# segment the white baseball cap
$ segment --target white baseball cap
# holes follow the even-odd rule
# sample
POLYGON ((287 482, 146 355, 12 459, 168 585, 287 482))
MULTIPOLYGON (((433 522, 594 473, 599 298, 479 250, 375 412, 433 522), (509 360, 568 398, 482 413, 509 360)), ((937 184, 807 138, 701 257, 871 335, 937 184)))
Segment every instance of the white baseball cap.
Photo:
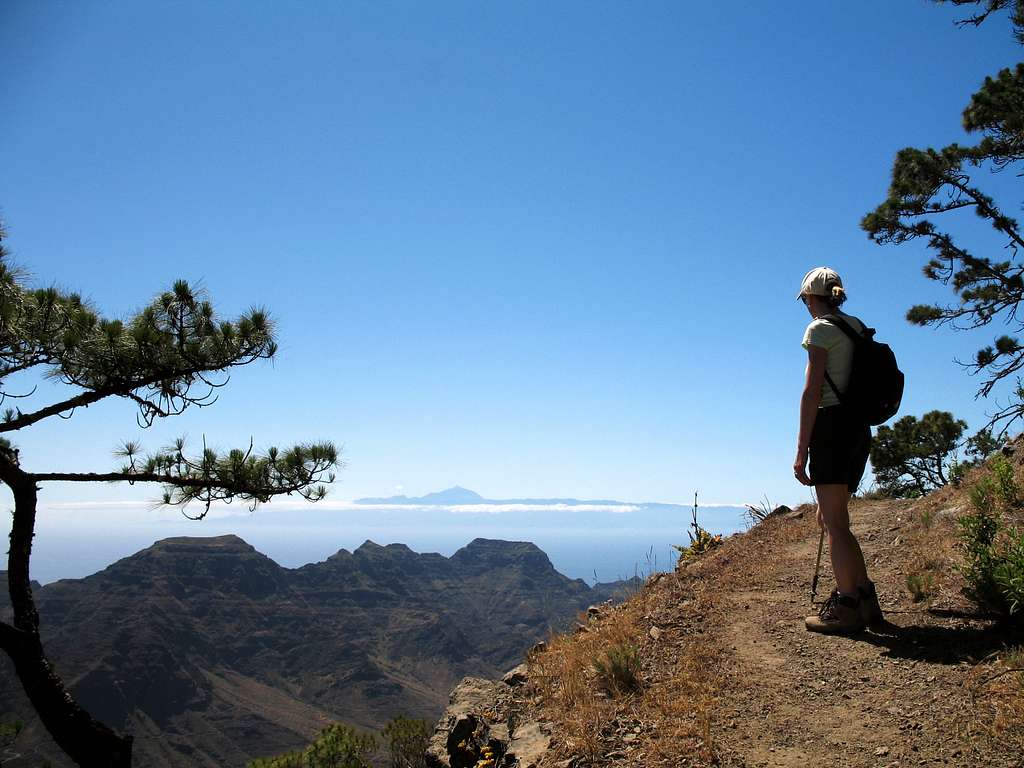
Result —
POLYGON ((800 299, 805 295, 831 296, 831 291, 834 286, 843 286, 840 276, 832 269, 828 267, 818 267, 807 272, 802 281, 800 291, 796 298, 800 299))

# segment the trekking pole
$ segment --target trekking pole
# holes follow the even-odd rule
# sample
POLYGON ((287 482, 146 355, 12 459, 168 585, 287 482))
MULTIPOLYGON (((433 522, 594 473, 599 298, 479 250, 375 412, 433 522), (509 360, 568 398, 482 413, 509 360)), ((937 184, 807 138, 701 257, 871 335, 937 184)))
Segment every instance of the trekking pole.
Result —
POLYGON ((810 596, 812 604, 814 603, 819 576, 820 566, 825 532, 824 527, 821 527, 815 568, 810 591, 810 596))

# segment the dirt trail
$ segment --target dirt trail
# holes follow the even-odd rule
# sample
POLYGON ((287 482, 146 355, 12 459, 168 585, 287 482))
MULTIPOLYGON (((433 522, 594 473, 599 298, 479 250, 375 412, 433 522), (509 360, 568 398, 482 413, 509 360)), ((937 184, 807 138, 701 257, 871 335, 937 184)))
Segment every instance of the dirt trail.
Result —
POLYGON ((1014 670, 1024 665, 1019 651, 1009 667, 1000 660, 1009 647, 1024 644, 1024 636, 980 614, 963 595, 957 525, 966 503, 954 488, 915 501, 854 501, 850 514, 889 625, 849 637, 817 635, 804 629, 804 616, 815 613, 834 584, 827 553, 823 559, 817 606, 811 604, 809 592, 819 535, 812 505, 776 514, 667 574, 653 574, 639 592, 618 606, 593 606, 572 633, 554 636, 529 656, 526 685, 513 687, 478 717, 513 732, 523 723, 545 734, 538 758, 517 763, 522 768, 894 768, 941 765, 980 768, 1024 768, 1024 686, 1014 670), (927 574, 927 599, 915 603, 906 587, 908 574, 927 574))
MULTIPOLYGON (((722 579, 707 579, 705 589, 715 589, 715 615, 707 634, 721 647, 731 680, 715 706, 717 744, 723 764, 749 766, 903 766, 924 765, 1023 766, 1024 759, 1008 741, 985 738, 972 729, 972 671, 976 662, 1014 640, 979 618, 965 618, 954 606, 937 616, 912 601, 904 585, 907 554, 906 540, 915 536, 910 502, 857 502, 851 518, 892 629, 846 637, 824 636, 805 631, 802 616, 816 612, 809 601, 809 590, 818 538, 812 509, 806 508, 800 519, 770 519, 714 555, 704 569, 714 568, 722 579)), ((826 546, 817 603, 827 596, 833 584, 826 546)))

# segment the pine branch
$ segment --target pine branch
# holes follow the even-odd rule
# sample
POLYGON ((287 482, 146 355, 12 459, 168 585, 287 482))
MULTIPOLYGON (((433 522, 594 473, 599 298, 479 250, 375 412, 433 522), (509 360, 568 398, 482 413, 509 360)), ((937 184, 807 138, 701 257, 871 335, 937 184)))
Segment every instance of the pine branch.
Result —
POLYGON ((45 419, 114 395, 131 399, 140 407, 139 424, 147 427, 160 417, 181 414, 187 407, 208 405, 217 400, 213 392, 225 383, 212 380, 208 374, 225 374, 229 369, 272 357, 277 352, 272 323, 263 310, 255 307, 234 322, 217 321, 212 305, 191 289, 187 283, 181 280, 127 322, 100 318, 73 294, 65 296, 52 288, 25 292, 0 262, 0 302, 8 319, 0 329, 0 365, 6 362, 6 370, 16 371, 40 364, 50 364, 49 376, 87 391, 27 414, 19 414, 0 426, 0 432, 15 431, 45 419), (197 383, 210 389, 198 397, 191 390, 197 383))
POLYGON ((203 518, 214 501, 230 501, 236 497, 255 504, 267 502, 272 496, 298 494, 312 503, 321 499, 327 494, 323 482, 330 483, 335 479, 334 469, 342 465, 337 449, 330 443, 299 445, 283 452, 271 447, 264 455, 254 455, 251 443, 247 451, 233 450, 223 455, 205 447, 198 458, 185 457, 184 440, 180 439, 174 445, 160 452, 140 459, 137 444, 127 443, 117 454, 129 461, 121 471, 101 473, 52 472, 25 473, 30 481, 159 483, 164 486, 163 504, 182 506, 192 501, 203 503, 206 509, 194 519, 203 518))
POLYGON ((31 358, 22 360, 0 369, 0 380, 1 380, 12 374, 24 371, 40 365, 48 364, 52 364, 54 361, 53 357, 46 355, 38 355, 31 358))
POLYGON ((115 390, 84 393, 28 414, 22 414, 18 416, 0 424, 0 432, 16 431, 44 419, 79 407, 86 406, 112 395, 120 394, 115 390))

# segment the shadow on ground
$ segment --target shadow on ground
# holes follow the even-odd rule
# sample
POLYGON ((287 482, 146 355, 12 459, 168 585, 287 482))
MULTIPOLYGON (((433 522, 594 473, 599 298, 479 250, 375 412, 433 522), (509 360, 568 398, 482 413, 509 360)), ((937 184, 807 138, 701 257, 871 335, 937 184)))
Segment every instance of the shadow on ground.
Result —
POLYGON ((890 624, 876 631, 861 633, 856 639, 885 649, 882 656, 944 664, 975 663, 997 651, 1024 642, 1024 626, 1010 627, 993 624, 983 627, 929 624, 901 626, 890 624))

